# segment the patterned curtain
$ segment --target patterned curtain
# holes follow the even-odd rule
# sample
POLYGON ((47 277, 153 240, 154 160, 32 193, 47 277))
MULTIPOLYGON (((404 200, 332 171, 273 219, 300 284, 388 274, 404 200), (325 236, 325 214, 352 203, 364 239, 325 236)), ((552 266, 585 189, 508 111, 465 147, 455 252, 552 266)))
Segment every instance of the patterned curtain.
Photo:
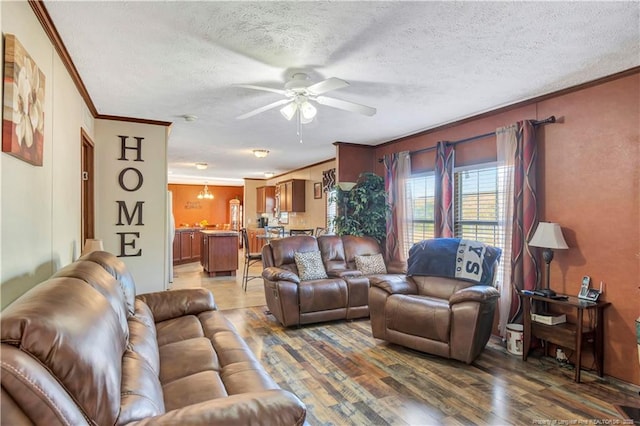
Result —
POLYGON ((522 311, 519 297, 515 292, 515 288, 531 290, 535 289, 539 279, 538 264, 535 256, 533 256, 527 243, 538 225, 536 182, 537 156, 537 148, 535 128, 530 120, 517 122, 517 142, 514 166, 514 207, 511 262, 511 281, 513 285, 512 299, 516 302, 511 307, 511 323, 521 319, 522 311))
POLYGON ((454 206, 453 202, 454 180, 454 145, 449 145, 443 141, 438 141, 436 148, 435 183, 434 237, 439 238, 447 238, 454 237, 454 206))
POLYGON ((337 169, 333 168, 322 172, 323 177, 322 178, 322 187, 324 192, 329 192, 335 185, 336 181, 335 176, 335 172, 336 170, 337 169))
POLYGON ((412 233, 412 226, 409 225, 413 220, 412 210, 408 206, 411 196, 409 189, 406 184, 411 175, 410 153, 407 150, 402 152, 384 156, 385 174, 385 188, 391 208, 388 214, 386 224, 386 243, 385 250, 388 262, 406 262, 408 254, 408 246, 413 242, 412 233))

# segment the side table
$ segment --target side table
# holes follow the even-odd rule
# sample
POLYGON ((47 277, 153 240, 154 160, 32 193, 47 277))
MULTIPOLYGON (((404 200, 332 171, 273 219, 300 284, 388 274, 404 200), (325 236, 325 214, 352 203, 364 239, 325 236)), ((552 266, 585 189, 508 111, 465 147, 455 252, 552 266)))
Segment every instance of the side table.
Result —
MULTIPOLYGON (((518 294, 522 297, 524 308, 523 360, 526 361, 531 345, 531 338, 536 337, 540 339, 574 351, 576 356, 574 381, 580 383, 581 362, 582 350, 584 346, 591 345, 596 366, 598 376, 603 377, 604 347, 603 313, 606 307, 610 306, 610 302, 599 301, 595 302, 586 301, 570 295, 566 300, 561 300, 523 293, 519 290, 518 294), (576 323, 565 323, 553 325, 548 325, 531 320, 532 305, 535 301, 560 307, 577 311, 576 323), (589 324, 584 324, 584 311, 594 314, 589 316, 589 324)), ((547 345, 545 345, 545 355, 547 355, 547 345)))

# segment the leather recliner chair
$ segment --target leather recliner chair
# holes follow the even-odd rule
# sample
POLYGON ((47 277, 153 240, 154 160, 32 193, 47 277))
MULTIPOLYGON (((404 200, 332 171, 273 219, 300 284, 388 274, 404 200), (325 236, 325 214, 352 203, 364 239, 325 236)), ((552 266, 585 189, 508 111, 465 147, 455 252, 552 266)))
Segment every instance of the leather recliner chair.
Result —
MULTIPOLYGON (((491 335, 496 304, 499 297, 499 291, 494 287, 495 281, 491 280, 490 285, 480 285, 463 279, 435 276, 405 275, 370 277, 369 304, 372 331, 373 337, 430 354, 462 361, 468 364, 472 363, 483 350, 491 335)), ((495 278, 495 265, 491 274, 495 278)))

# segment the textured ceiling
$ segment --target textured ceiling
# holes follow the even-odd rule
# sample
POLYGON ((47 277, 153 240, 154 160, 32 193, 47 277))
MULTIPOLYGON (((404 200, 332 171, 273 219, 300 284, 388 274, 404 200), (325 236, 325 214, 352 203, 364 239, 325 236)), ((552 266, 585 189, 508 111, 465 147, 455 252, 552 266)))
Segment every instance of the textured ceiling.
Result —
POLYGON ((172 2, 67 2, 46 0, 46 6, 99 113, 173 122, 169 143, 169 182, 192 182, 216 184, 239 184, 242 178, 262 178, 265 171, 281 173, 334 157, 334 141, 373 145, 592 80, 640 65, 640 2, 172 2), (237 116, 283 98, 279 94, 237 87, 233 84, 250 84, 281 88, 296 70, 307 71, 313 83, 332 76, 347 80, 351 85, 326 95, 378 108, 373 118, 320 105, 316 119, 303 127, 303 144, 298 143, 295 123, 284 120, 277 108, 240 121, 237 116), (251 149, 270 149, 269 157, 259 160, 251 155, 251 149), (187 122, 180 117, 188 113, 199 117, 196 122, 187 122), (195 170, 196 161, 210 164, 206 171, 195 170))

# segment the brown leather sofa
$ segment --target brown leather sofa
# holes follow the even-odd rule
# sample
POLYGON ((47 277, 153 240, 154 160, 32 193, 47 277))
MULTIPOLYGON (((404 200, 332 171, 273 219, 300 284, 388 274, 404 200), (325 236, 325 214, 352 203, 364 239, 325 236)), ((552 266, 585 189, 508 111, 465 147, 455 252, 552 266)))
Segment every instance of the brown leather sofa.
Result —
POLYGON ((369 316, 368 295, 370 279, 374 277, 382 278, 404 273, 406 269, 406 264, 385 264, 387 274, 364 274, 355 267, 356 256, 373 256, 381 253, 380 247, 374 238, 367 237, 324 235, 317 238, 309 236, 295 236, 273 240, 262 249, 264 287, 267 304, 270 311, 282 325, 289 326, 344 319, 364 318, 369 316), (303 253, 319 251, 328 278, 301 280, 295 260, 295 253, 303 253))
POLYGON ((30 290, 10 305, 0 314, 1 342, 1 425, 35 424, 48 425, 173 425, 250 424, 303 425, 306 414, 306 408, 295 395, 281 389, 265 371, 228 320, 217 310, 211 293, 203 288, 135 295, 135 282, 122 261, 107 252, 92 252, 57 272, 53 277, 30 290))
POLYGON ((457 279, 429 276, 372 277, 369 292, 369 305, 373 337, 417 350, 447 358, 459 360, 469 364, 474 361, 484 348, 490 337, 493 323, 495 308, 499 293, 494 286, 476 285, 470 282, 457 279))

